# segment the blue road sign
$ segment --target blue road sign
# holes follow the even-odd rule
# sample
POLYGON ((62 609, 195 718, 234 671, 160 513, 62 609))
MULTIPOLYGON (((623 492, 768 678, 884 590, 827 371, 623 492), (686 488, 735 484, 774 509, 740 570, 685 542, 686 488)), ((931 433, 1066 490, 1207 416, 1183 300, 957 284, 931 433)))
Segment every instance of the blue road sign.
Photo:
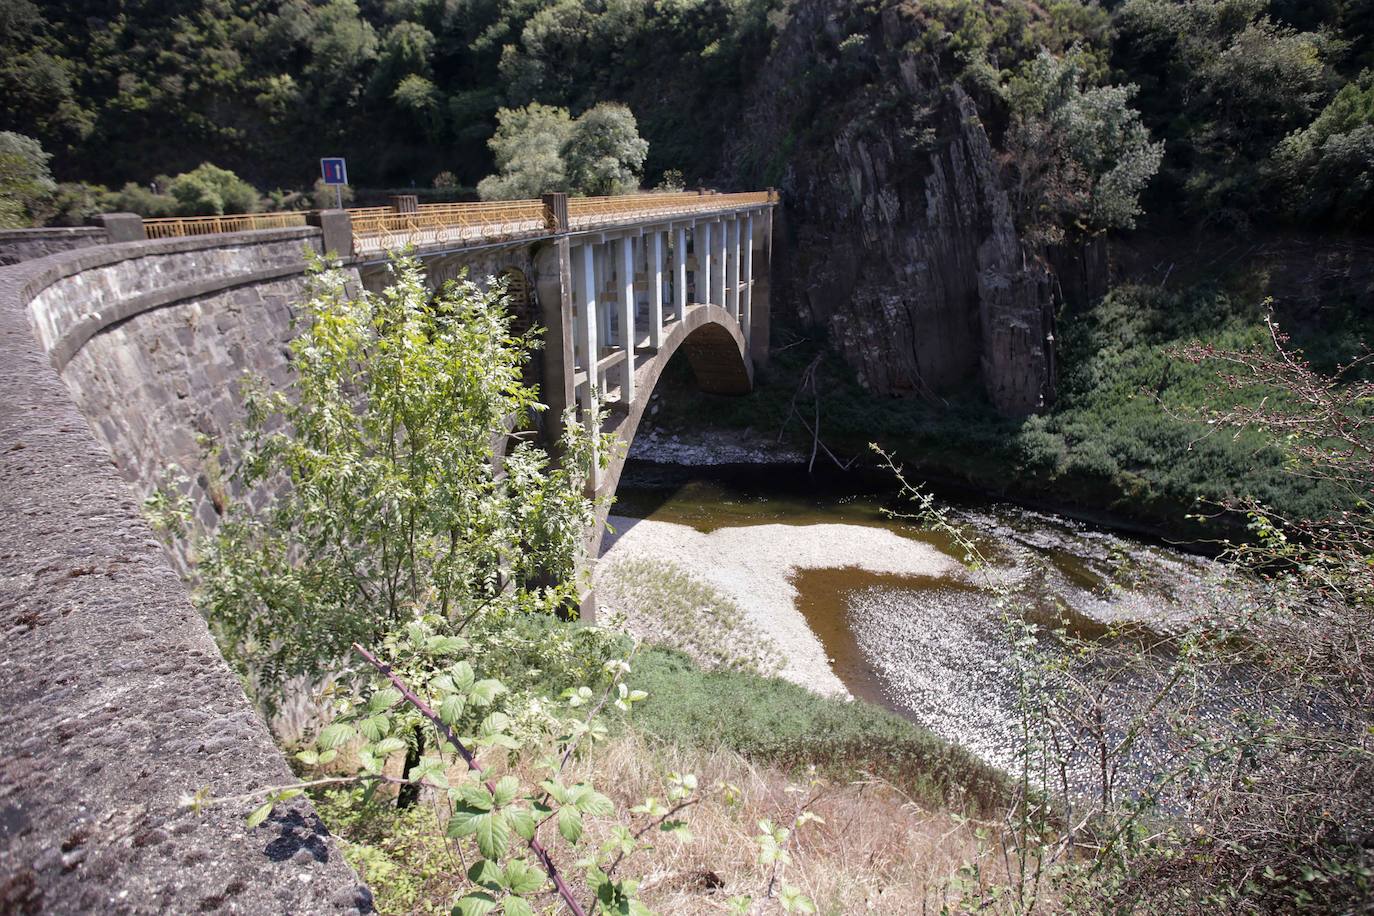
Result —
POLYGON ((348 183, 345 158, 324 158, 320 159, 323 180, 326 185, 344 185, 348 183))

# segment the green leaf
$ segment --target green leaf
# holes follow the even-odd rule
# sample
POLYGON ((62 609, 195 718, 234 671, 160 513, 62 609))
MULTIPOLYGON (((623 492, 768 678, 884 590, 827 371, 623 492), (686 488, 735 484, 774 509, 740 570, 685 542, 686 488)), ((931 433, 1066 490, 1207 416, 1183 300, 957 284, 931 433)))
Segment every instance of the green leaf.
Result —
POLYGON ((504 885, 504 873, 498 864, 486 859, 479 859, 468 869, 467 877, 473 883, 487 888, 494 891, 499 891, 504 885))
POLYGON ((537 828, 537 823, 535 818, 529 810, 524 808, 511 808, 506 810, 507 819, 514 831, 527 841, 533 839, 537 828))
POLYGON ((398 752, 405 750, 407 745, 405 741, 396 737, 388 737, 378 742, 374 748, 374 753, 380 757, 385 757, 398 752))
POLYGON ((246 825, 248 829, 252 829, 263 823, 273 810, 274 803, 269 801, 255 809, 248 817, 246 821, 246 825))
POLYGON ((335 723, 327 727, 321 732, 317 741, 320 747, 327 750, 339 748, 351 741, 356 734, 354 729, 351 725, 344 723, 335 723))
POLYGON ((545 886, 546 877, 542 870, 532 866, 526 861, 517 859, 509 862, 505 867, 505 885, 511 893, 523 896, 537 892, 545 886))
POLYGON ((368 707, 369 712, 378 713, 389 709, 402 701, 403 697, 400 691, 393 687, 387 687, 374 693, 369 700, 368 707))
POLYGON ((496 859, 504 855, 509 843, 510 831, 505 814, 493 811, 479 816, 476 820, 475 834, 478 847, 484 857, 496 859))
POLYGON ((813 914, 817 912, 815 905, 797 886, 783 885, 779 895, 779 901, 784 911, 813 914))
POLYGON ((475 676, 472 667, 466 660, 457 662, 450 670, 456 690, 465 692, 473 685, 475 676))
POLYGON ((390 731, 390 719, 384 715, 374 715, 363 720, 359 725, 359 730, 365 739, 372 742, 381 740, 390 731))
POLYGON ((479 728, 480 732, 483 737, 488 737, 502 733, 510 726, 510 717, 501 712, 492 712, 484 719, 479 728))
POLYGON ((534 911, 528 902, 521 897, 515 896, 508 896, 502 901, 503 911, 506 916, 534 916, 534 911))
POLYGON ((591 789, 590 786, 586 786, 587 791, 581 794, 574 802, 578 810, 584 814, 595 816, 608 816, 614 813, 614 805, 608 797, 591 789))
POLYGON ((488 812, 461 805, 449 819, 447 830, 447 836, 451 838, 460 838, 476 832, 478 819, 488 812))
POLYGON ((439 710, 440 719, 447 725, 454 725, 461 717, 465 708, 465 698, 460 694, 452 694, 444 699, 439 710))
POLYGON ((494 801, 490 792, 483 786, 474 782, 466 782, 458 790, 460 798, 465 806, 482 811, 487 811, 491 809, 494 801))
POLYGON ((580 840, 583 832, 583 827, 581 815, 574 806, 565 806, 559 810, 557 821, 560 834, 570 843, 575 844, 580 840))
POLYGON ((496 783, 492 795, 494 807, 503 807, 511 803, 519 792, 519 781, 515 776, 507 774, 496 783))
POLYGON ((484 679, 473 684, 467 692, 474 704, 482 706, 490 705, 497 695, 505 691, 504 686, 496 679, 484 679))
POLYGON ((475 892, 466 895, 460 899, 453 909, 453 916, 484 916, 494 910, 498 902, 489 894, 481 892, 475 892))

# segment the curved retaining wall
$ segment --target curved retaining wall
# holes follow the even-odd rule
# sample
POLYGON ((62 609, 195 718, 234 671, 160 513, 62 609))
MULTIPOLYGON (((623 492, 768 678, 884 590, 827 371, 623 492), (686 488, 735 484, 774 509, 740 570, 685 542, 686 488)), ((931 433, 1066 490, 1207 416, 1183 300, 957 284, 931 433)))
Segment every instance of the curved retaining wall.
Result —
POLYGON ((105 243, 107 239, 106 229, 99 227, 52 227, 46 228, 7 230, 0 231, 0 266, 5 266, 66 251, 105 243))
MULTIPOLYGON (((141 443, 161 421, 137 431, 136 418, 166 395, 154 382, 135 392, 118 386, 153 364, 176 337, 150 331, 176 315, 210 322, 287 321, 283 295, 300 274, 303 245, 319 246, 313 229, 244 234, 233 239, 152 241, 88 248, 0 269, 0 624, 6 648, 0 660, 0 912, 178 912, 227 910, 256 913, 368 912, 371 900, 308 805, 298 800, 252 832, 243 827, 248 804, 192 813, 179 809, 178 798, 206 785, 222 796, 289 781, 292 776, 141 515, 140 505, 77 405, 77 399, 112 398, 110 415, 124 416, 107 435, 141 443), (149 324, 145 355, 114 337, 133 314, 149 324), (53 366, 64 366, 72 391, 53 366)), ((183 343, 185 361, 204 358, 194 343, 183 343)), ((233 366, 232 340, 221 348, 233 366)))
MULTIPOLYGON (((248 373, 280 385, 289 373, 285 347, 292 334, 292 304, 304 294, 304 249, 319 250, 318 230, 303 228, 108 246, 61 259, 58 278, 34 296, 27 309, 40 340, 99 439, 109 448, 117 469, 141 499, 165 482, 169 468, 180 468, 188 480, 177 487, 191 497, 194 515, 206 530, 214 527, 224 498, 214 466, 206 466, 206 442, 232 447, 234 429, 244 416, 239 382, 248 373)), ((173 547, 173 560, 183 566, 184 541, 173 547)))

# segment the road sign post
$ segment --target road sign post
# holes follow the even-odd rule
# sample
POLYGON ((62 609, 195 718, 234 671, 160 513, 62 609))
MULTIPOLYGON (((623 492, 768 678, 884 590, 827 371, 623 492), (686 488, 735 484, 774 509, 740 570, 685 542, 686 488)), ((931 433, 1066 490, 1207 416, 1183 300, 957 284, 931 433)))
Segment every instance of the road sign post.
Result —
POLYGON ((325 184, 334 186, 336 191, 336 209, 342 209, 342 197, 341 188, 348 183, 347 179, 346 162, 343 157, 332 157, 320 159, 322 178, 325 184))

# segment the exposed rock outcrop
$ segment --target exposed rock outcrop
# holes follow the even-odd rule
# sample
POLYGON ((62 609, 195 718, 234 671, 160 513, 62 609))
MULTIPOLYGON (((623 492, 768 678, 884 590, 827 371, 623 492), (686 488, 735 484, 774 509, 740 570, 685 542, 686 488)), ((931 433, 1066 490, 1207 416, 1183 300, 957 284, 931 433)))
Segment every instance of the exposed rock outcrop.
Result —
POLYGON ((1008 415, 1025 415, 1050 403, 1054 387, 1051 275, 1039 259, 1028 257, 1014 224, 997 157, 973 99, 940 72, 936 56, 923 50, 927 28, 915 4, 890 4, 875 15, 862 14, 838 0, 807 0, 795 6, 753 91, 746 131, 736 138, 732 156, 741 180, 780 179, 785 195, 788 236, 779 250, 774 282, 786 286, 776 305, 796 307, 804 321, 824 326, 865 385, 878 394, 931 396, 980 384, 995 407, 1008 415))

